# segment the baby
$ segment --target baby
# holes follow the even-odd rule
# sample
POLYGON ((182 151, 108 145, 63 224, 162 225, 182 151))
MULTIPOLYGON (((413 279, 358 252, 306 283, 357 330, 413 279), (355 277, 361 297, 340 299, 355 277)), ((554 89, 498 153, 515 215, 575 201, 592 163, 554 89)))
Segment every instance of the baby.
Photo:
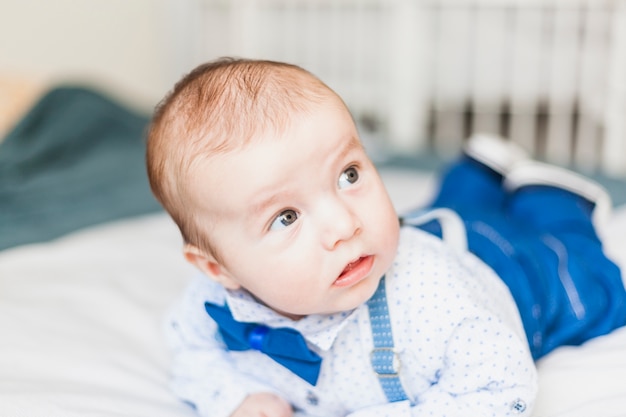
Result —
POLYGON ((580 342, 624 324, 624 290, 618 269, 604 256, 592 223, 605 194, 594 184, 562 169, 558 181, 543 181, 554 176, 551 167, 531 163, 507 142, 488 139, 470 141, 465 154, 444 176, 439 194, 428 210, 414 212, 399 220, 377 171, 363 149, 352 116, 339 96, 313 75, 299 67, 279 62, 227 58, 201 65, 182 79, 156 110, 148 137, 147 162, 152 191, 180 228, 184 241, 184 257, 201 271, 173 311, 167 325, 174 352, 173 390, 202 416, 223 417, 352 416, 499 416, 530 415, 538 386, 534 360, 562 344, 580 342), (591 304, 575 290, 580 283, 593 299, 591 304))

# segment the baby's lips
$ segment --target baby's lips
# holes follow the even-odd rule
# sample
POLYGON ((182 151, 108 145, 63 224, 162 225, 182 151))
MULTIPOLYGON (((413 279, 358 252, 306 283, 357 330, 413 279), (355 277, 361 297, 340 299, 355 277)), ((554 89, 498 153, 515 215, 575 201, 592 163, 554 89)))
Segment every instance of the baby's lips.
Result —
POLYGON ((373 263, 373 257, 369 255, 359 257, 355 260, 348 263, 344 269, 335 281, 335 285, 340 286, 348 286, 359 281, 368 275, 371 270, 373 263))

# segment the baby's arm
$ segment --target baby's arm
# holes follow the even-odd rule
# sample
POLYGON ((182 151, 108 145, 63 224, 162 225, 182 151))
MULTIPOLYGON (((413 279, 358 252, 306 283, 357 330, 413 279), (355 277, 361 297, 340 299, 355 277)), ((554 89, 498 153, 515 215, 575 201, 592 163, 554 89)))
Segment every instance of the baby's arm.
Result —
POLYGON ((407 401, 387 404, 362 409, 352 413, 347 417, 415 417, 432 415, 453 417, 472 416, 530 416, 537 390, 536 371, 533 360, 527 352, 526 341, 515 334, 505 324, 494 322, 495 318, 486 316, 470 318, 459 323, 451 338, 444 354, 443 366, 437 378, 427 390, 412 398, 413 402, 407 401))
POLYGON ((293 411, 290 405, 283 398, 271 393, 255 393, 246 397, 242 403, 234 412, 230 417, 293 417, 293 411))
POLYGON ((287 402, 279 397, 272 388, 242 374, 233 365, 229 353, 217 336, 217 326, 204 310, 204 301, 221 302, 215 294, 216 288, 203 277, 191 283, 181 300, 171 312, 166 323, 166 335, 170 344, 172 353, 172 377, 171 388, 181 400, 192 405, 199 416, 222 417, 288 417, 292 415, 291 408, 287 402))

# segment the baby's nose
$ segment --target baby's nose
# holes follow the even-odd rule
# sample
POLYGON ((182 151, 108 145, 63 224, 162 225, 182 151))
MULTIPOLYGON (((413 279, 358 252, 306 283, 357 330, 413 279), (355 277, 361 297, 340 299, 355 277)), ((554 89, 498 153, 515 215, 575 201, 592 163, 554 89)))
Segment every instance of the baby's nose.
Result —
POLYGON ((341 243, 349 240, 360 233, 361 229, 361 223, 359 218, 349 205, 339 201, 326 208, 323 218, 322 235, 323 246, 329 250, 335 249, 341 243))

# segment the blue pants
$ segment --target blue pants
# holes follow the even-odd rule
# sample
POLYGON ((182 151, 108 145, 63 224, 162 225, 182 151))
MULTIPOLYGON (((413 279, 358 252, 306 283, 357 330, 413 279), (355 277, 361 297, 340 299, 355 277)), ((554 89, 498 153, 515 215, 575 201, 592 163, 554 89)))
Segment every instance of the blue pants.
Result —
MULTIPOLYGON (((510 193, 502 187, 500 175, 474 160, 466 157, 451 166, 442 179, 438 195, 431 204, 432 208, 446 207, 457 212, 465 223, 469 249, 491 267, 508 286, 518 306, 533 356, 536 360, 561 345, 578 345, 591 338, 608 333, 626 323, 626 293, 619 268, 603 252, 602 243, 596 233, 591 220, 594 204, 577 195, 559 188, 547 186, 524 186, 510 193)), ((441 232, 437 222, 431 222, 419 227, 439 236, 441 232)))

